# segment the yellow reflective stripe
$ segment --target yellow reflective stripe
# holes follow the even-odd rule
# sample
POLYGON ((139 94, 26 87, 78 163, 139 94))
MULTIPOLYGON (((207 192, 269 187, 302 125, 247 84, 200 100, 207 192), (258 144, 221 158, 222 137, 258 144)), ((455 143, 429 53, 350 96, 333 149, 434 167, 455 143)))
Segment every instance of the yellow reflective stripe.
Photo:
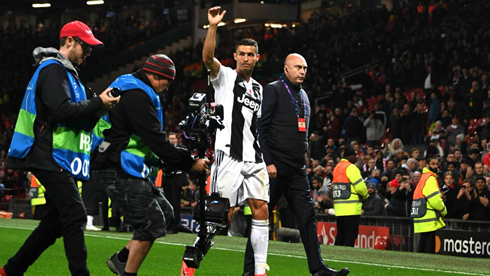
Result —
POLYGON ((435 192, 431 194, 426 197, 427 200, 439 194, 439 191, 435 191, 435 192))
POLYGON ((423 220, 414 219, 414 223, 421 223, 430 222, 437 221, 440 219, 436 218, 430 218, 426 219, 421 219, 423 220))
POLYGON ((344 204, 359 203, 362 201, 358 200, 335 200, 334 202, 334 206, 336 204, 344 204))
POLYGON ((355 186, 364 180, 360 179, 358 180, 351 185, 355 186))

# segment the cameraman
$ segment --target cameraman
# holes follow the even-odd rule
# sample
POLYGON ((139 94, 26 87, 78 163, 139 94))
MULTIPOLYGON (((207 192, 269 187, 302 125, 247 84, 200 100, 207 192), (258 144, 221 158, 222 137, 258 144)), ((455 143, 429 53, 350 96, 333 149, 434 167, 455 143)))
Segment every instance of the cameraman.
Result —
POLYGON ((165 55, 159 54, 150 57, 141 69, 132 74, 121 75, 109 87, 119 87, 122 92, 120 103, 110 112, 107 121, 111 124, 98 124, 95 131, 99 134, 103 128, 105 140, 94 152, 92 157, 93 175, 94 181, 101 184, 110 198, 120 205, 125 218, 134 229, 133 237, 121 251, 114 254, 107 262, 110 269, 118 275, 136 275, 139 268, 155 240, 166 235, 166 219, 173 216, 173 211, 171 206, 162 194, 149 179, 151 162, 158 165, 158 157, 170 165, 184 171, 201 171, 207 168, 207 162, 202 159, 195 161, 188 155, 176 149, 166 138, 163 128, 163 112, 158 95, 167 90, 176 73, 173 61, 165 55))

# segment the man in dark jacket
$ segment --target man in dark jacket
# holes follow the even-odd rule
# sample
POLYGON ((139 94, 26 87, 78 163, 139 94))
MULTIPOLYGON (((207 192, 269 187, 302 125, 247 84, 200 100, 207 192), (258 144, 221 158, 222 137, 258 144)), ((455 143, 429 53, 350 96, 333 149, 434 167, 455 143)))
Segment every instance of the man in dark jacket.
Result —
POLYGON ((89 180, 90 131, 101 115, 111 108, 120 98, 108 98, 108 89, 95 98, 88 92, 80 81, 77 68, 91 52, 92 46, 103 45, 101 41, 96 39, 87 25, 79 21, 73 21, 63 26, 60 33, 60 49, 39 47, 34 50, 33 55, 38 67, 31 80, 26 91, 8 155, 8 166, 31 170, 46 189, 46 197, 45 214, 40 223, 16 254, 4 267, 0 268, 0 275, 23 275, 26 271, 48 247, 55 243, 57 238, 63 237, 69 268, 72 275, 90 275, 86 264, 87 252, 84 240, 83 226, 86 222, 86 211, 78 191, 76 180, 89 180))
POLYGON ((121 101, 109 114, 103 124, 99 123, 94 131, 97 136, 103 131, 104 140, 94 152, 92 157, 93 163, 93 179, 102 186, 110 198, 120 206, 125 219, 134 229, 132 238, 123 249, 112 256, 107 262, 108 267, 115 273, 119 275, 135 275, 155 240, 166 235, 166 220, 173 216, 173 210, 170 204, 163 195, 148 178, 151 172, 151 166, 157 165, 159 158, 175 168, 185 171, 201 171, 207 168, 207 163, 203 159, 195 160, 185 153, 176 149, 167 139, 163 129, 163 112, 158 95, 168 89, 170 83, 175 77, 176 72, 173 61, 165 55, 159 54, 150 57, 141 69, 132 74, 121 75, 109 87, 119 87, 121 91, 121 101))
MULTIPOLYGON (((265 87, 262 105, 262 114, 258 121, 259 140, 270 179, 270 195, 269 210, 273 210, 280 196, 284 194, 295 216, 307 256, 310 273, 314 275, 347 275, 350 271, 345 268, 339 271, 334 270, 325 265, 320 254, 320 250, 316 232, 316 224, 309 183, 306 172, 306 153, 308 142, 308 130, 310 114, 310 104, 306 93, 301 86, 305 78, 307 70, 306 60, 300 54, 289 54, 285 60, 284 73, 277 81, 270 83, 265 87)), ((245 258, 245 275, 253 275, 253 251, 249 241, 245 258)))
POLYGON ((363 117, 359 115, 357 108, 352 108, 351 111, 350 116, 346 119, 344 127, 344 132, 348 139, 348 142, 355 141, 359 143, 363 142, 365 137, 366 131, 365 133, 364 121, 363 117))
POLYGON ((402 179, 403 179, 398 188, 396 192, 393 194, 393 198, 397 200, 398 202, 398 216, 405 217, 410 217, 410 214, 413 196, 413 187, 411 183, 410 177, 407 175, 403 175, 402 179))
POLYGON ((374 181, 370 181, 367 185, 367 189, 369 196, 365 200, 362 207, 362 215, 373 216, 384 216, 387 214, 384 205, 383 199, 377 194, 376 193, 376 185, 374 181))

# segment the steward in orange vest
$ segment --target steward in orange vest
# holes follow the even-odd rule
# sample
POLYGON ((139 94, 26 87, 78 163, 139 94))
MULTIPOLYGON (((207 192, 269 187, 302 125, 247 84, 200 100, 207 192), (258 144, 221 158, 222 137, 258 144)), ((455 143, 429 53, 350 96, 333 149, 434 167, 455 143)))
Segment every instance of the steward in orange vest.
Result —
POLYGON ((442 198, 436 176, 439 164, 437 157, 431 157, 426 160, 430 169, 426 168, 423 168, 423 173, 415 189, 412 203, 411 216, 413 218, 414 226, 414 232, 421 235, 417 251, 420 252, 431 253, 435 253, 435 231, 446 226, 442 218, 447 214, 447 210, 442 198))
POLYGON ((361 176, 360 170, 354 165, 357 161, 357 154, 355 150, 348 148, 344 150, 343 158, 340 163, 336 166, 333 172, 333 194, 335 214, 337 221, 337 233, 335 245, 354 246, 358 234, 359 228, 360 216, 362 212, 362 200, 368 197, 367 188, 361 176))

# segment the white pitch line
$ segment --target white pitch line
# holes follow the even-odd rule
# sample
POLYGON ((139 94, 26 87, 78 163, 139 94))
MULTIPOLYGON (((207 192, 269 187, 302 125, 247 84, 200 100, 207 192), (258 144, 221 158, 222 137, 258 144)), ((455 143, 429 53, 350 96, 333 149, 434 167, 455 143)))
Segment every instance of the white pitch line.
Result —
MULTIPOLYGON (((338 262, 352 264, 356 264, 372 266, 379 267, 396 268, 410 270, 436 272, 465 275, 483 276, 487 276, 490 274, 483 274, 467 272, 459 271, 452 271, 436 269, 422 268, 409 267, 396 265, 390 265, 370 263, 351 261, 332 259, 324 258, 325 261, 338 262)), ((85 231, 85 236, 121 240, 128 240, 128 238, 124 237, 105 236, 101 235, 89 234, 85 231)), ((283 257, 293 258, 306 259, 306 256, 290 255, 286 254, 274 253, 269 252, 268 255, 283 257)), ((174 246, 185 246, 189 244, 176 243, 160 241, 155 241, 155 243, 174 246)), ((228 248, 212 247, 213 250, 228 251, 243 253, 243 250, 232 249, 228 248)), ((35 230, 31 228, 11 226, 6 226, 0 225, 0 227, 6 228, 28 230, 35 230)))

